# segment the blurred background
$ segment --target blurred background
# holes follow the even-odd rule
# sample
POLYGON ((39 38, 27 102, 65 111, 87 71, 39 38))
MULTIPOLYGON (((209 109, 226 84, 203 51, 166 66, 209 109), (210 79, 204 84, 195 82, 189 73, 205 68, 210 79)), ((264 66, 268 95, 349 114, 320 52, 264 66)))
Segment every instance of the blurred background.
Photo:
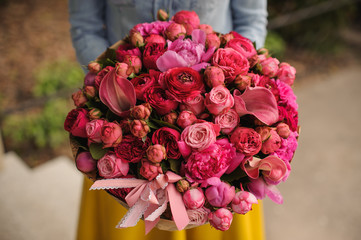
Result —
MULTIPOLYGON (((268 0, 269 32, 265 46, 276 57, 293 65, 298 71, 294 87, 300 108, 300 124, 302 128, 298 149, 292 164, 293 169, 288 181, 279 185, 285 203, 281 206, 265 199, 265 214, 266 236, 268 240, 297 239, 360 239, 361 209, 358 205, 361 200, 361 175, 357 172, 361 167, 361 147, 359 121, 361 114, 361 2, 356 0, 302 0, 286 1, 268 0)), ((63 0, 46 1, 42 0, 0 0, 0 87, 0 135, 0 239, 47 239, 56 235, 61 239, 74 239, 82 179, 72 162, 67 133, 63 129, 63 123, 66 115, 73 107, 70 97, 71 93, 82 86, 83 71, 76 61, 75 54, 70 41, 67 1, 63 0)))

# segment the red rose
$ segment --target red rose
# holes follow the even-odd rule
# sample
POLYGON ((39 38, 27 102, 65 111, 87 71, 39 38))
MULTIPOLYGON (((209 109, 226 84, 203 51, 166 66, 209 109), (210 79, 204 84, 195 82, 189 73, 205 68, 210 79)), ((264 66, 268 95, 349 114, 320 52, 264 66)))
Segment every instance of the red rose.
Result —
POLYGON ((177 101, 169 99, 169 98, 166 94, 165 90, 164 90, 158 85, 154 85, 152 86, 151 86, 145 91, 144 96, 145 101, 149 103, 151 106, 158 114, 163 115, 169 113, 177 108, 179 103, 177 101))
POLYGON ((153 144, 159 144, 164 146, 166 150, 167 156, 168 158, 175 159, 179 159, 181 156, 181 154, 178 147, 178 143, 177 143, 180 139, 180 133, 174 129, 166 127, 162 127, 154 132, 152 139, 153 144))
POLYGON ((160 72, 152 70, 151 71, 150 69, 149 74, 142 74, 130 80, 133 85, 136 93, 136 97, 139 101, 140 100, 144 101, 144 94, 147 89, 151 86, 155 84, 156 80, 157 82, 160 74, 160 72))
POLYGON ((69 132, 74 136, 85 138, 87 137, 86 128, 86 124, 90 121, 87 117, 88 111, 82 108, 78 108, 70 111, 67 116, 64 123, 64 129, 69 132))
POLYGON ((222 69, 225 75, 226 81, 231 82, 233 81, 238 74, 246 74, 248 71, 250 66, 248 61, 246 57, 242 55, 235 50, 231 48, 219 48, 214 54, 212 60, 212 65, 216 66, 222 69))
POLYGON ((145 47, 143 54, 143 62, 144 66, 148 69, 153 69, 158 70, 158 68, 156 64, 157 59, 165 52, 164 46, 166 45, 162 43, 148 43, 145 47))
POLYGON ((261 150, 262 144, 261 136, 257 133, 254 129, 245 127, 238 127, 232 134, 230 138, 230 142, 233 143, 238 152, 242 153, 246 156, 252 156, 256 154, 261 150))
POLYGON ((178 67, 170 69, 166 72, 160 75, 159 82, 163 89, 164 89, 176 100, 180 102, 189 98, 194 97, 204 91, 204 84, 201 75, 195 70, 191 68, 187 67, 178 67))
POLYGON ((124 136, 122 141, 114 150, 117 156, 120 158, 129 162, 136 163, 140 161, 143 157, 144 156, 147 149, 150 145, 150 138, 147 138, 145 142, 143 142, 141 138, 138 138, 132 135, 128 135, 124 136))

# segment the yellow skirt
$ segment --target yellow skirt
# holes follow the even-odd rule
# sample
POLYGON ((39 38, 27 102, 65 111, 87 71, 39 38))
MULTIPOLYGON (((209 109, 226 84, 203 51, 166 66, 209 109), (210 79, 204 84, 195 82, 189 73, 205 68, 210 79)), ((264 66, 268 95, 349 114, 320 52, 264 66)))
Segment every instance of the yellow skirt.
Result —
POLYGON ((200 240, 204 239, 211 240, 231 239, 244 240, 261 240, 265 239, 264 234, 264 228, 262 202, 258 204, 253 205, 253 210, 245 215, 235 214, 231 227, 228 231, 222 232, 213 228, 208 224, 202 226, 187 230, 169 232, 160 230, 155 228, 147 235, 145 235, 144 226, 144 222, 140 220, 137 226, 125 229, 116 229, 115 227, 125 214, 127 210, 118 203, 108 194, 102 190, 88 191, 93 182, 85 178, 83 186, 80 212, 79 217, 77 239, 82 240, 119 240, 124 239, 151 240, 200 240))

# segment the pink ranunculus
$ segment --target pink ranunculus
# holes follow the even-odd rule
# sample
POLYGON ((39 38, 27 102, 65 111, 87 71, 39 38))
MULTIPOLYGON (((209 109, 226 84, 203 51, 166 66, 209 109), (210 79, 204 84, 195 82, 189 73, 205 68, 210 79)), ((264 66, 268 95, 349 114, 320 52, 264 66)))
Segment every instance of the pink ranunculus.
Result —
POLYGON ((281 147, 272 154, 276 156, 277 156, 283 160, 289 162, 291 161, 297 148, 298 144, 297 137, 298 137, 298 133, 296 132, 290 132, 290 134, 288 138, 286 139, 281 139, 281 147))
POLYGON ((138 105, 132 108, 130 112, 130 116, 134 118, 135 119, 144 120, 146 120, 150 117, 151 113, 151 107, 149 103, 144 103, 140 105, 138 105))
POLYGON ((158 164, 154 164, 151 162, 145 159, 142 159, 141 161, 141 165, 139 174, 150 181, 157 177, 158 175, 163 173, 161 166, 158 164))
POLYGON ((78 90, 78 91, 72 94, 72 98, 75 106, 77 107, 81 107, 85 106, 85 105, 88 101, 88 100, 84 94, 82 90, 78 90))
POLYGON ((225 78, 228 83, 233 82, 237 75, 242 74, 244 74, 243 75, 247 73, 249 69, 249 63, 246 57, 242 55, 235 50, 231 48, 219 48, 214 54, 212 60, 212 65, 218 67, 222 69, 225 75, 225 78))
POLYGON ((151 86, 153 86, 158 80, 160 73, 160 72, 150 69, 149 72, 150 73, 144 73, 137 76, 130 80, 134 87, 136 95, 136 98, 139 100, 145 101, 144 96, 145 91, 151 86))
POLYGON ((208 122, 199 122, 201 123, 196 123, 185 128, 182 133, 181 136, 181 141, 182 141, 189 147, 196 150, 201 151, 207 148, 211 145, 216 142, 216 137, 219 135, 220 129, 218 125, 208 122))
POLYGON ((207 34, 209 34, 213 33, 213 27, 211 25, 205 24, 200 24, 199 27, 199 29, 203 31, 207 34))
POLYGON ((167 155, 166 156, 166 151, 165 147, 159 144, 157 144, 149 146, 147 150, 146 151, 147 158, 150 162, 155 163, 159 163, 163 160, 166 159, 167 155))
POLYGON ((163 121, 173 125, 177 124, 176 123, 176 121, 178 117, 178 114, 175 112, 171 112, 167 114, 162 117, 162 119, 163 121))
POLYGON ((216 87, 219 85, 224 85, 225 77, 222 69, 218 67, 212 66, 210 66, 206 68, 204 74, 204 79, 207 85, 207 86, 211 88, 216 87))
POLYGON ((124 58, 123 63, 126 63, 128 65, 128 69, 126 73, 129 75, 133 74, 138 74, 140 71, 142 67, 142 62, 139 56, 131 55, 126 55, 124 58))
POLYGON ((295 79, 296 69, 289 64, 285 62, 282 62, 279 66, 278 73, 277 71, 277 76, 278 80, 279 80, 291 86, 293 85, 295 79))
POLYGON ((204 205, 205 201, 205 197, 202 188, 197 187, 199 188, 192 188, 187 191, 183 194, 183 201, 185 205, 188 209, 196 209, 200 208, 204 205))
POLYGON ((172 17, 172 21, 184 25, 187 29, 187 33, 188 35, 193 31, 191 30, 196 29, 198 28, 200 24, 200 20, 196 12, 195 11, 191 11, 181 10, 182 11, 179 11, 172 17))
POLYGON ((105 122, 105 120, 101 119, 96 119, 87 123, 86 126, 87 137, 90 141, 91 142, 100 143, 102 142, 102 138, 101 132, 103 125, 105 122))
POLYGON ((154 110, 159 114, 161 115, 165 115, 178 108, 179 102, 175 100, 169 98, 169 97, 166 93, 166 92, 161 86, 157 85, 153 85, 148 87, 144 93, 144 97, 145 101, 149 103, 154 110))
POLYGON ((254 129, 245 127, 237 127, 239 128, 235 129, 230 138, 230 142, 234 144, 235 148, 246 156, 252 156, 256 154, 261 150, 262 144, 261 137, 254 129))
POLYGON ((86 125, 89 121, 88 116, 87 118, 88 111, 82 108, 78 108, 70 111, 67 116, 64 123, 64 129, 69 132, 74 136, 85 138, 87 137, 86 129, 86 125))
POLYGON ((205 94, 205 105, 209 112, 214 115, 216 116, 222 113, 227 111, 232 108, 234 104, 234 100, 232 95, 229 90, 225 87, 221 85, 218 86, 213 88, 210 92, 205 94))
POLYGON ((144 66, 148 69, 151 69, 158 70, 156 63, 159 57, 162 56, 165 51, 165 43, 148 43, 145 47, 143 53, 143 62, 144 66))
POLYGON ((208 201, 212 206, 217 207, 226 207, 233 199, 235 195, 235 187, 228 184, 219 180, 217 183, 212 185, 205 190, 205 195, 208 201))
POLYGON ((229 143, 228 139, 224 138, 224 139, 217 140, 214 144, 210 145, 208 148, 201 151, 193 151, 188 157, 184 166, 185 176, 192 180, 196 182, 202 182, 210 178, 215 177, 221 177, 229 167, 232 161, 236 156, 236 151, 234 147, 229 143))
POLYGON ((207 208, 203 207, 196 209, 187 209, 187 214, 190 221, 190 224, 198 225, 202 225, 206 223, 208 220, 208 216, 210 212, 211 211, 207 208))
POLYGON ((179 102, 198 95, 204 91, 204 85, 203 80, 199 72, 196 71, 191 68, 187 67, 178 67, 167 70, 168 71, 160 75, 159 82, 160 86, 166 91, 166 93, 179 102))
POLYGON ((115 178, 127 175, 129 170, 129 165, 126 161, 119 158, 112 152, 107 152, 105 156, 98 160, 97 165, 99 173, 99 175, 103 177, 108 179, 111 178, 115 178))
POLYGON ((279 136, 285 139, 287 139, 290 134, 290 130, 289 126, 285 123, 281 123, 283 122, 279 123, 276 127, 276 130, 279 136))
POLYGON ((220 208, 214 212, 212 212, 208 215, 208 219, 211 225, 212 226, 218 230, 225 231, 229 229, 231 225, 233 219, 233 215, 232 214, 228 209, 224 208, 220 208))
POLYGON ((225 47, 233 48, 234 49, 242 55, 249 59, 252 57, 257 54, 256 50, 254 47, 252 41, 244 37, 240 37, 242 38, 236 38, 232 39, 228 42, 227 43, 225 47))
POLYGON ((162 127, 155 131, 152 136, 152 140, 153 144, 160 144, 164 146, 165 147, 168 158, 174 159, 178 159, 181 157, 181 153, 179 151, 178 145, 177 143, 180 139, 180 134, 177 130, 170 128, 166 127, 162 127))
POLYGON ((192 32, 192 40, 187 38, 181 37, 176 40, 172 42, 168 40, 168 46, 167 50, 163 55, 159 57, 156 63, 159 70, 163 72, 167 71, 169 69, 177 67, 190 67, 198 71, 210 65, 208 62, 210 60, 215 49, 210 47, 206 52, 205 47, 206 36, 204 32, 197 29, 192 32))
POLYGON ((122 130, 119 124, 110 122, 104 122, 101 128, 101 140, 103 143, 103 148, 115 147, 121 142, 122 138, 122 130))
POLYGON ((82 152, 78 154, 75 160, 76 166, 78 170, 85 174, 88 174, 96 172, 97 168, 97 162, 92 156, 90 153, 91 152, 82 152))
POLYGON ((119 62, 123 62, 124 61, 124 57, 128 55, 135 56, 141 57, 141 52, 139 48, 135 47, 130 44, 121 44, 116 51, 116 58, 119 62))
POLYGON ((265 75, 269 77, 273 77, 276 76, 277 73, 279 68, 279 63, 278 59, 270 57, 269 57, 265 59, 260 61, 259 63, 261 67, 261 72, 265 75))
POLYGON ((148 138, 144 141, 140 138, 138 138, 132 135, 125 135, 122 140, 120 144, 116 147, 114 149, 115 154, 120 158, 128 162, 134 163, 138 163, 145 155, 148 148, 150 146, 151 140, 152 139, 148 138))
POLYGON ((190 111, 194 113, 197 116, 203 113, 204 113, 205 107, 204 103, 204 99, 203 95, 199 94, 198 96, 192 97, 186 99, 181 102, 179 107, 181 111, 190 111))
POLYGON ((270 131, 270 135, 262 144, 261 152, 267 155, 272 153, 279 149, 281 145, 281 139, 280 137, 274 129, 271 129, 270 131))
POLYGON ((244 191, 240 191, 236 193, 231 205, 233 211, 239 214, 243 214, 243 215, 252 210, 252 204, 257 204, 258 202, 257 198, 250 192, 244 191))
POLYGON ((206 35, 206 48, 208 48, 215 47, 213 48, 217 49, 219 48, 221 43, 220 39, 216 33, 211 33, 206 35))
POLYGON ((142 120, 138 120, 136 119, 130 122, 130 130, 132 134, 136 137, 140 138, 144 138, 150 131, 150 129, 146 122, 147 121, 142 120))
POLYGON ((159 44, 163 44, 164 47, 166 43, 166 41, 163 36, 156 34, 152 34, 146 38, 145 41, 146 44, 154 43, 159 44))
POLYGON ((222 113, 217 116, 216 117, 214 121, 214 122, 220 126, 221 130, 222 133, 226 134, 230 134, 238 125, 240 121, 240 119, 237 113, 234 109, 229 109, 231 110, 222 113))
POLYGON ((197 121, 197 118, 193 112, 189 111, 181 111, 179 115, 176 124, 177 122, 177 125, 184 129, 185 128, 188 126, 192 125, 193 123, 197 121))
POLYGON ((234 81, 235 86, 236 84, 237 89, 241 90, 239 91, 244 91, 246 88, 251 86, 252 78, 250 76, 246 75, 237 75, 236 79, 234 81))
POLYGON ((186 28, 181 24, 180 24, 173 22, 167 28, 165 32, 166 35, 169 40, 173 41, 182 36, 186 35, 186 28))

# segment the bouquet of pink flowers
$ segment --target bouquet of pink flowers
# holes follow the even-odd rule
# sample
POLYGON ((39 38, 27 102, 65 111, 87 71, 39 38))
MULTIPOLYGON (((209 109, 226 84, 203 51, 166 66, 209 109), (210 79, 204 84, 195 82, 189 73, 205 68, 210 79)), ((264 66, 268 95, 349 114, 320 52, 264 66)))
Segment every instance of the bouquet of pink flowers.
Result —
POLYGON ((288 178, 291 168, 290 163, 297 147, 298 131, 298 107, 295 96, 291 87, 295 78, 295 69, 287 63, 282 63, 269 55, 267 49, 256 49, 251 41, 235 32, 225 34, 215 33, 210 25, 201 24, 196 12, 180 11, 167 22, 163 11, 159 11, 159 21, 138 24, 131 29, 129 36, 115 44, 88 66, 89 72, 85 77, 83 88, 72 95, 76 108, 70 111, 63 126, 70 134, 78 169, 94 181, 92 189, 104 189, 130 210, 116 227, 123 228, 133 226, 142 218, 145 222, 147 232, 165 220, 167 225, 175 225, 178 230, 207 223, 222 231, 229 229, 234 214, 246 214, 258 200, 267 197, 280 204, 284 200, 275 186, 288 178))

